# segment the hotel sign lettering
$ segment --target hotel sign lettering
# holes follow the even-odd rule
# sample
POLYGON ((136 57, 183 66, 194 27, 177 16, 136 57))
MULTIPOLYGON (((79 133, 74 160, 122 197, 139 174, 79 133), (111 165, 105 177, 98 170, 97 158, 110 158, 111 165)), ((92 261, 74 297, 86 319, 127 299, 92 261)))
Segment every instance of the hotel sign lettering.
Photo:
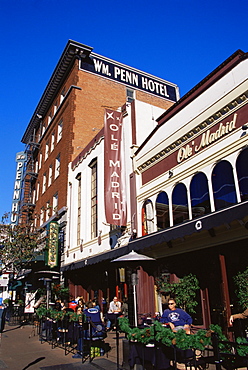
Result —
POLYGON ((11 224, 15 225, 16 224, 18 223, 19 213, 19 211, 21 196, 22 185, 24 170, 26 159, 26 153, 24 152, 18 152, 16 155, 16 161, 17 163, 15 180, 14 185, 14 189, 12 201, 11 220, 11 224))
POLYGON ((81 60, 81 69, 97 74, 109 79, 122 83, 131 87, 132 88, 141 90, 150 93, 154 94, 160 97, 168 99, 172 101, 176 102, 177 99, 175 86, 171 85, 163 80, 144 73, 140 73, 140 71, 136 70, 120 64, 110 62, 109 60, 98 58, 100 57, 93 57, 87 61, 81 60))

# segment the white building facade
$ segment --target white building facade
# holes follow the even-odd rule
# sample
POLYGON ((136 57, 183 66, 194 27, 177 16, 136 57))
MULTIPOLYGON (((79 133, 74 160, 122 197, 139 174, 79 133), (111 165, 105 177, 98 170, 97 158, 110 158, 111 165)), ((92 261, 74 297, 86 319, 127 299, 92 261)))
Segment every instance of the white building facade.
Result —
POLYGON ((158 125, 150 136, 135 153, 134 162, 137 187, 138 235, 144 237, 130 243, 137 250, 149 250, 149 255, 160 261, 160 268, 183 277, 187 273, 195 273, 201 284, 201 311, 197 322, 206 326, 211 322, 227 326, 232 307, 237 302, 233 278, 238 272, 247 268, 247 263, 248 179, 248 135, 248 78, 247 71, 248 64, 247 55, 239 50, 215 70, 158 119, 158 125))

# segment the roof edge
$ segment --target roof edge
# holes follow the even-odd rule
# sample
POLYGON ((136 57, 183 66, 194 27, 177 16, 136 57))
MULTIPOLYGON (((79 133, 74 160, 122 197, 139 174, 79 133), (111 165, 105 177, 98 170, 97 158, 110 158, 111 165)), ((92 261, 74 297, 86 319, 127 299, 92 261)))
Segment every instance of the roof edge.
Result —
POLYGON ((80 43, 72 40, 68 40, 64 50, 54 70, 50 79, 47 84, 45 89, 29 123, 25 132, 20 142, 27 144, 32 133, 34 128, 40 123, 40 116, 44 116, 46 112, 48 103, 57 92, 58 89, 64 80, 65 76, 66 75, 75 59, 76 58, 83 58, 87 56, 92 52, 93 48, 89 46, 80 43))
POLYGON ((146 139, 140 146, 135 153, 136 156, 159 128, 173 116, 199 96, 211 86, 215 83, 237 65, 244 60, 248 58, 248 53, 246 53, 240 49, 235 52, 215 69, 196 85, 187 93, 176 102, 167 110, 159 117, 156 120, 158 123, 154 130, 150 133, 146 139))

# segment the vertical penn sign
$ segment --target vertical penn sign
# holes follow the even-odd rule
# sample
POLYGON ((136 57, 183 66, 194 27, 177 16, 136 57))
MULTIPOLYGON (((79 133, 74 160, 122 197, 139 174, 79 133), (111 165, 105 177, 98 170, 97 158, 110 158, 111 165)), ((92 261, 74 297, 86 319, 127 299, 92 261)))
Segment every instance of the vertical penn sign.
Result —
POLYGON ((47 226, 47 253, 46 264, 50 267, 52 268, 57 266, 58 264, 58 252, 59 232, 59 227, 58 223, 54 221, 55 222, 50 222, 47 226))
POLYGON ((26 159, 26 153, 24 152, 18 152, 16 155, 16 160, 17 164, 16 169, 16 173, 14 185, 14 189, 12 201, 11 218, 11 224, 14 225, 18 224, 19 214, 20 203, 21 197, 22 185, 24 170, 26 159))
POLYGON ((105 203, 105 214, 107 223, 119 226, 126 226, 126 207, 127 209, 126 202, 125 175, 123 168, 124 162, 122 159, 122 127, 122 113, 117 111, 106 109, 105 112, 104 141, 104 175, 105 203))

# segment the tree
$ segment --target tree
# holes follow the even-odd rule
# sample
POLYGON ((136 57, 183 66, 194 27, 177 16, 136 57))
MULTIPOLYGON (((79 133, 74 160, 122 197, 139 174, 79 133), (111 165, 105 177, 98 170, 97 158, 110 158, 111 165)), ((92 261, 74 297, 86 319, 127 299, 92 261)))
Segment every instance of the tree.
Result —
POLYGON ((160 293, 164 293, 176 299, 177 305, 186 311, 190 314, 195 313, 194 307, 196 307, 198 303, 195 299, 196 297, 196 293, 200 288, 198 280, 195 275, 191 274, 187 275, 182 278, 180 278, 179 282, 169 283, 167 275, 162 274, 156 281, 157 288, 160 293))
POLYGON ((243 272, 239 272, 234 278, 234 281, 236 285, 236 294, 238 298, 239 305, 240 305, 242 309, 246 309, 248 306, 248 266, 243 272))
POLYGON ((18 225, 14 225, 6 223, 8 221, 8 217, 6 214, 2 219, 3 223, 0 226, 0 259, 2 266, 0 272, 2 274, 7 271, 20 272, 30 261, 34 260, 36 256, 42 254, 42 250, 40 236, 40 232, 34 228, 32 224, 18 225))

